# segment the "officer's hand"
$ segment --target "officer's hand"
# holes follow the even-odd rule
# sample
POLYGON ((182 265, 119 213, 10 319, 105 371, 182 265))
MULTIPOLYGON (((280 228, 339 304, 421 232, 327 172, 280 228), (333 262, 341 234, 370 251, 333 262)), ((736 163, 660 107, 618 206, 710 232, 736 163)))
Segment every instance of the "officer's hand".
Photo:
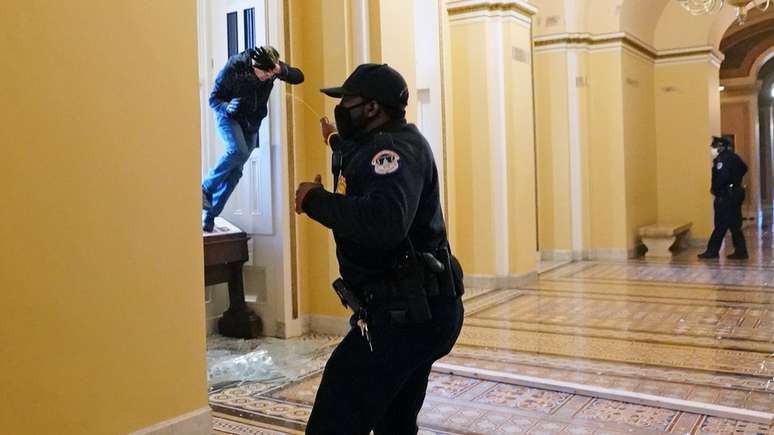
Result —
POLYGON ((328 139, 331 134, 337 132, 335 125, 331 123, 327 117, 320 118, 321 132, 324 141, 326 141, 326 145, 328 139))
POLYGON ((319 188, 323 188, 321 177, 319 173, 315 178, 314 182, 304 182, 300 183, 296 191, 295 200, 295 210, 297 214, 303 213, 302 205, 307 194, 312 190, 319 188))
POLYGON ((227 115, 232 116, 238 112, 241 101, 241 98, 233 98, 229 103, 226 108, 225 111, 227 115))

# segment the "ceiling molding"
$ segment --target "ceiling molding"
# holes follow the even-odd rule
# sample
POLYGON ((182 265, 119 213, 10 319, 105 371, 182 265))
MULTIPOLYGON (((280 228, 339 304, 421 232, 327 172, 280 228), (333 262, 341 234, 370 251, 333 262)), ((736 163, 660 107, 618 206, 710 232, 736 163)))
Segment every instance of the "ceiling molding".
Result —
POLYGON ((722 53, 709 46, 693 47, 665 50, 658 50, 641 40, 627 33, 615 33, 599 35, 593 35, 586 33, 578 33, 574 34, 564 33, 535 38, 534 44, 536 53, 550 51, 558 49, 585 49, 589 51, 595 51, 601 47, 609 48, 615 46, 632 50, 657 64, 664 64, 708 60, 719 66, 724 57, 722 53))
POLYGON ((455 0, 447 3, 447 10, 449 15, 452 16, 482 12, 515 12, 530 17, 534 16, 539 11, 536 7, 527 1, 523 0, 455 0))

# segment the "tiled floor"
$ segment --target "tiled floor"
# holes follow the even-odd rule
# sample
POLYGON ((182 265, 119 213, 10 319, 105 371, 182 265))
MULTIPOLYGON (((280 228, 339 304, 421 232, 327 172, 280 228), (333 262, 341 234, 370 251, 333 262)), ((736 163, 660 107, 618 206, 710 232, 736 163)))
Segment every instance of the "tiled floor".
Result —
MULTIPOLYGON (((418 420, 425 433, 452 434, 514 434, 518 433, 541 434, 635 434, 640 435, 664 433, 679 434, 770 434, 774 432, 762 425, 709 417, 672 410, 624 403, 615 401, 442 374, 432 373, 427 398, 418 420)), ((222 433, 240 434, 263 433, 301 433, 308 418, 320 378, 320 371, 278 388, 256 383, 223 389, 211 395, 210 402, 216 414, 215 431, 222 433)))
MULTIPOLYGON (((581 262, 563 266, 541 274, 539 280, 516 289, 470 292, 465 301, 467 319, 457 346, 444 363, 625 391, 764 412, 774 412, 774 260, 771 231, 764 230, 750 243, 754 258, 748 263, 725 261, 697 262, 694 250, 680 255, 675 261, 581 262)), ((427 434, 493 434, 520 433, 543 434, 774 434, 774 430, 762 425, 578 395, 434 372, 419 423, 427 434)), ((222 433, 245 434, 301 433, 314 397, 322 366, 336 339, 313 337, 279 344, 258 341, 246 346, 215 339, 212 343, 213 361, 211 404, 216 413, 215 430, 222 433), (250 369, 250 364, 265 364, 268 350, 279 358, 271 358, 270 368, 250 369), (239 369, 228 369, 232 359, 239 369)))

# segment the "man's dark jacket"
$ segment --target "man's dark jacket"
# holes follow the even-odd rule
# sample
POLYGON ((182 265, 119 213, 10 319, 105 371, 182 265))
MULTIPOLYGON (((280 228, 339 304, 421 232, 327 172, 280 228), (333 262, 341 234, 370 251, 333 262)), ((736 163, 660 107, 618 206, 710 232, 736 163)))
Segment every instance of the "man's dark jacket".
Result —
MULTIPOLYGON (((272 90, 275 78, 261 82, 256 76, 252 66, 252 60, 248 51, 246 51, 231 57, 216 78, 214 86, 209 99, 209 103, 213 110, 220 115, 227 116, 226 107, 233 98, 241 98, 238 112, 231 117, 240 123, 245 129, 256 130, 268 112, 267 103, 272 90)), ((304 80, 304 76, 301 70, 280 62, 281 72, 275 77, 291 84, 301 84, 304 80)))

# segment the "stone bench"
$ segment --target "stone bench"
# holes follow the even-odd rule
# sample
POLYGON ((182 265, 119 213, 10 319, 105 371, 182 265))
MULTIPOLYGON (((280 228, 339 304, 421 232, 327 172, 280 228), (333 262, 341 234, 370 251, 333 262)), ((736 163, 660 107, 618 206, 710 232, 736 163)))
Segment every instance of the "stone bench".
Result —
POLYGON ((648 257, 671 257, 672 253, 669 248, 673 247, 678 248, 692 226, 692 223, 682 224, 683 225, 669 224, 654 224, 639 228, 639 233, 643 242, 648 249, 646 255, 648 257))

